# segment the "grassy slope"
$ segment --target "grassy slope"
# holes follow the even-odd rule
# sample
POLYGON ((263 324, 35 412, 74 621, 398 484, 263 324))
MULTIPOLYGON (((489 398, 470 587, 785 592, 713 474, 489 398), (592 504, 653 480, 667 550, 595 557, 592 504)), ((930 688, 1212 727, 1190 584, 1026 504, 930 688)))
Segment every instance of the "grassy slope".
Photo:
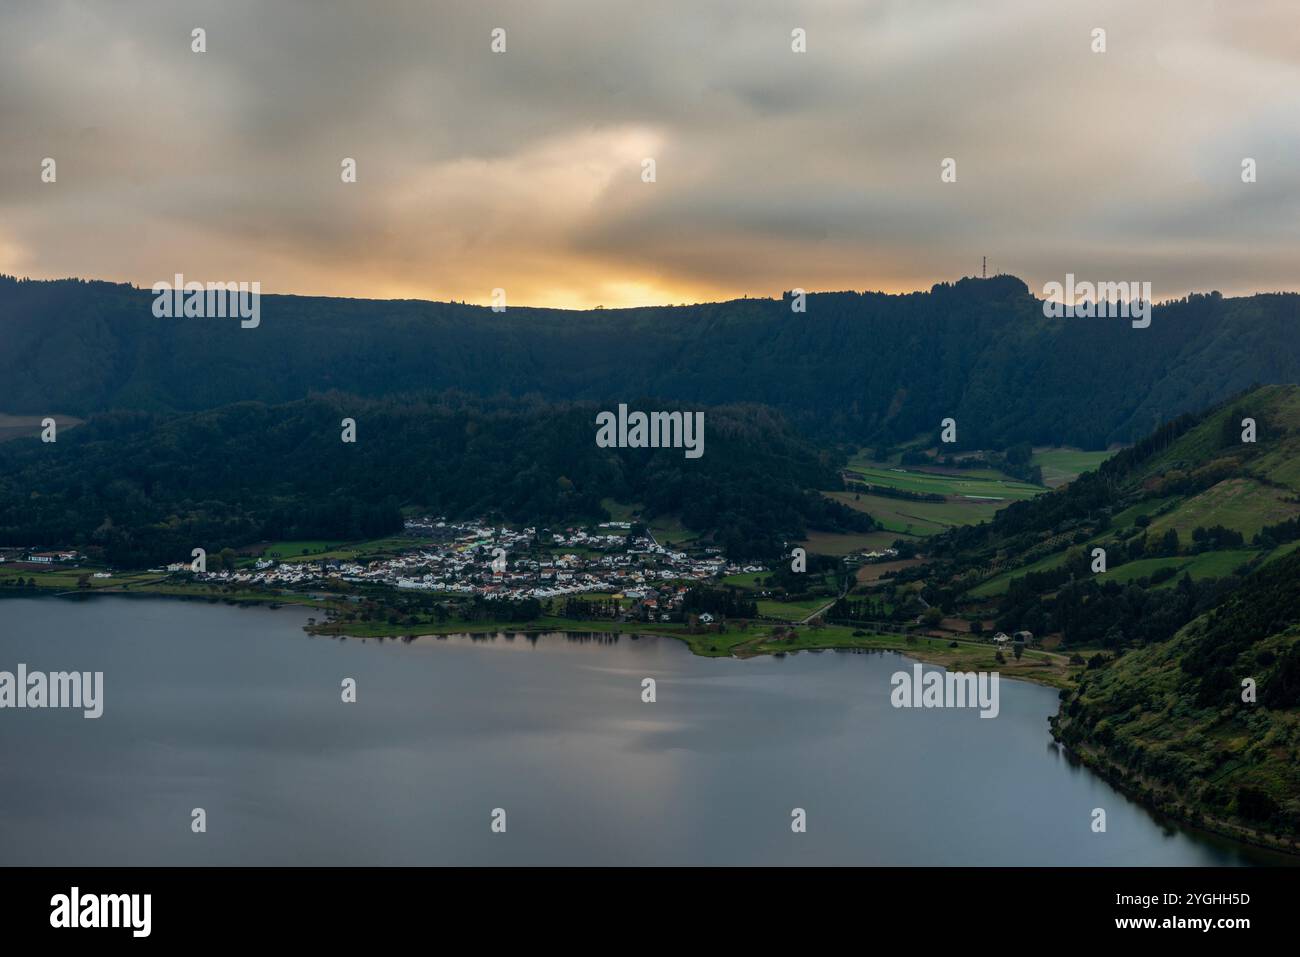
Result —
MULTIPOLYGON (((1170 529, 1177 531, 1183 550, 1190 550, 1194 528, 1220 525, 1241 532, 1248 540, 1264 526, 1300 515, 1300 396, 1300 387, 1271 386, 1262 388, 1214 414, 1147 461, 1127 482, 1127 494, 1148 496, 1112 517, 1109 530, 1090 538, 1089 547, 1131 526, 1139 514, 1153 517, 1147 533, 1157 539, 1170 529), (1235 473, 1190 497, 1165 494, 1158 491, 1169 477, 1192 472, 1215 462, 1235 473), (1223 446, 1224 421, 1239 411, 1256 418, 1259 428, 1257 444, 1223 446)), ((1107 575, 1119 581, 1132 581, 1167 565, 1187 571, 1194 578, 1221 577, 1261 553, 1233 549, 1223 553, 1144 559, 1111 568, 1107 575)), ((972 597, 989 598, 1005 593, 1012 579, 1061 565, 1070 546, 1064 542, 1058 552, 979 583, 968 592, 972 597)))
MULTIPOLYGON (((1162 568, 1173 567, 1181 574, 1185 571, 1192 579, 1218 578, 1232 573, 1240 566, 1260 554, 1257 550, 1241 549, 1186 555, 1138 559, 1112 568, 1098 576, 1102 580, 1111 580, 1127 583, 1149 576, 1162 568)), ((1045 571, 1059 566, 1067 560, 1067 550, 1062 550, 1030 564, 988 579, 968 591, 969 596, 980 598, 992 598, 1006 593, 1012 580, 1030 573, 1045 571)), ((1178 580, 1176 576, 1153 587, 1171 587, 1178 580)))
POLYGON ((1153 522, 1148 532, 1153 535, 1162 535, 1170 528, 1175 530, 1183 543, 1191 543, 1193 530, 1198 526, 1208 528, 1219 525, 1241 532, 1248 540, 1265 525, 1276 523, 1300 514, 1300 505, 1287 500, 1296 494, 1289 489, 1273 487, 1251 478, 1239 477, 1227 479, 1190 498, 1176 509, 1153 522))

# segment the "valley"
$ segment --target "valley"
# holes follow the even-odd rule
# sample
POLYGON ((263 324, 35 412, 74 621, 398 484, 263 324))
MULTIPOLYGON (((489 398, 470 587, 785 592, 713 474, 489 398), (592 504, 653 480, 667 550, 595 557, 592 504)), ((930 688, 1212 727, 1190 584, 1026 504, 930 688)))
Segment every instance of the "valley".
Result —
MULTIPOLYGON (((156 382, 144 409, 116 385, 67 403, 58 443, 43 443, 27 429, 40 420, 32 382, 15 392, 0 469, 0 597, 162 595, 216 603, 304 607, 313 636, 410 641, 428 635, 567 632, 673 636, 698 656, 748 658, 825 650, 894 651, 949 668, 989 671, 1050 686, 1063 694, 1057 734, 1071 752, 1162 813, 1287 851, 1300 831, 1300 785, 1283 768, 1296 744, 1293 663, 1299 620, 1285 603, 1235 655, 1204 666, 1199 636, 1262 581, 1289 595, 1300 554, 1300 392, 1292 385, 1201 391, 1186 386, 1196 364, 1137 379, 1145 396, 1121 407, 1041 357, 1036 368, 1071 387, 1089 416, 1061 411, 1040 381, 1041 403, 1015 421, 1000 414, 1010 400, 982 383, 1019 380, 987 349, 967 395, 946 395, 947 383, 972 373, 956 365, 924 391, 897 384, 891 393, 819 392, 815 400, 750 380, 738 390, 725 363, 710 388, 689 363, 665 360, 657 387, 686 401, 627 398, 629 408, 680 408, 708 429, 707 452, 694 459, 671 449, 602 447, 591 438, 608 393, 560 386, 568 359, 553 354, 548 387, 523 395, 394 390, 404 374, 288 399, 269 378, 242 395, 179 394, 156 382), (1259 707, 1228 706, 1228 685, 1248 677, 1256 683, 1259 707), (938 424, 953 409, 962 442, 944 442, 938 424), (1213 740, 1208 757, 1189 764, 1183 752, 1213 740), (356 423, 357 443, 339 443, 342 420, 356 423), (189 566, 193 548, 206 550, 207 568, 189 566), (1132 689, 1167 687, 1163 700, 1132 689)), ((906 314, 938 340, 984 334, 1026 354, 1028 329, 1087 360, 1115 327, 1039 323, 1006 277, 939 287, 918 297, 810 296, 829 332, 893 335, 861 315, 906 314), (1030 325, 1008 328, 1008 313, 1030 325)), ((1209 295, 1156 306, 1152 328, 1135 334, 1167 343, 1214 324, 1259 320, 1250 336, 1285 325, 1296 296, 1227 301, 1209 295)), ((802 332, 768 328, 770 304, 756 300, 718 306, 689 336, 727 338, 741 324, 808 353, 802 332)), ((100 298, 110 314, 134 297, 120 288, 50 286, 52 297, 100 298)), ((293 297, 268 297, 258 336, 302 319, 293 297)), ((589 316, 594 343, 611 321, 634 340, 657 313, 589 316)), ((449 321, 450 307, 388 303, 396 324, 449 321)), ((422 382, 457 386, 456 374, 433 362, 422 382)), ((457 323, 464 356, 480 354, 476 330, 457 323)), ((130 320, 113 329, 124 355, 136 347, 130 320)), ((819 381, 837 382, 836 359, 822 355, 819 381)), ((207 326, 184 332, 222 354, 207 326)), ((586 354, 599 376, 604 354, 596 344, 586 354)), ((1231 351, 1232 361, 1248 369, 1253 353, 1231 351)), ((32 292, 0 284, 0 299, 32 292)), ((545 310, 529 318, 559 331, 545 310)), ((332 303, 341 316, 365 305, 332 303)), ((520 371, 519 388, 538 384, 520 371)))

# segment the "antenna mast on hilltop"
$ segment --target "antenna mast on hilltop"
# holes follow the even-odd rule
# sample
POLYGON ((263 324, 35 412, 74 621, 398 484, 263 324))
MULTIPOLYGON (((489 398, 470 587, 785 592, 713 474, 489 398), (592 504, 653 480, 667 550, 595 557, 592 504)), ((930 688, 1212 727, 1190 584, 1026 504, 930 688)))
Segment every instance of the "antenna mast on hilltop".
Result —
POLYGON ((982 278, 985 279, 987 278, 987 258, 985 255, 982 259, 982 278))

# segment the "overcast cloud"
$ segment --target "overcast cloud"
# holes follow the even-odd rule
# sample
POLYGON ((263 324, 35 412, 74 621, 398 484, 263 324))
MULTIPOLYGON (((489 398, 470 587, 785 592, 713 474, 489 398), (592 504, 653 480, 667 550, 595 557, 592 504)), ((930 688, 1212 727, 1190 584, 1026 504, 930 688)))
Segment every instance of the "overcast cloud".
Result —
POLYGON ((149 284, 168 277, 261 281, 266 292, 489 301, 493 287, 505 287, 511 304, 606 306, 774 295, 787 288, 908 290, 978 272, 981 255, 1035 287, 1065 277, 1151 281, 1157 300, 1215 287, 1229 294, 1300 287, 1300 6, 1293 0, 901 0, 894 2, 721 0, 450 2, 6 0, 0 11, 0 272, 38 277, 81 276, 149 284), (358 183, 340 182, 342 158, 357 159, 358 183), (190 52, 192 28, 207 29, 207 53, 190 52), (1242 184, 1242 158, 1258 161, 1258 183, 1242 184), (507 53, 489 51, 492 28, 507 30, 507 53), (944 157, 957 159, 957 183, 939 181, 944 157), (807 54, 790 52, 793 28, 807 30, 807 54), (41 183, 43 158, 57 160, 58 183, 41 183), (1106 28, 1108 52, 1091 52, 1092 28, 1106 28), (658 182, 641 182, 642 158, 656 158, 658 182))

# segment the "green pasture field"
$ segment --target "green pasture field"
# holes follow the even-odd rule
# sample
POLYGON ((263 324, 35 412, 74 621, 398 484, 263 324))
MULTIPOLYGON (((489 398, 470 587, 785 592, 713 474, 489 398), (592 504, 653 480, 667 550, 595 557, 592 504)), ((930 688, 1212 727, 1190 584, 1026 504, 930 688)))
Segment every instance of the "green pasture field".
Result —
POLYGON ((967 499, 954 499, 943 502, 916 501, 862 493, 834 491, 822 493, 835 501, 871 515, 888 531, 919 537, 935 534, 953 526, 975 524, 991 519, 996 512, 1011 502, 984 502, 967 499))
POLYGON ((1104 461, 1114 455, 1116 451, 1086 451, 1066 447, 1044 448, 1034 449, 1030 464, 1039 466, 1042 470, 1044 483, 1049 487, 1057 487, 1072 481, 1083 473, 1095 470, 1104 461))
POLYGON ((1278 523, 1300 514, 1300 506, 1285 500, 1293 496, 1289 492, 1246 478, 1234 478, 1223 481, 1183 502, 1174 510, 1155 519, 1147 530, 1150 535, 1160 536, 1171 527, 1176 530, 1183 545, 1190 545, 1194 528, 1219 525, 1241 532, 1248 541, 1264 526, 1278 523))
POLYGON ((916 470, 873 467, 856 467, 850 470, 868 484, 890 487, 906 491, 949 496, 963 496, 992 501, 1002 500, 1008 502, 1031 498, 1043 492, 1045 488, 1015 480, 975 476, 964 473, 951 475, 916 470))

